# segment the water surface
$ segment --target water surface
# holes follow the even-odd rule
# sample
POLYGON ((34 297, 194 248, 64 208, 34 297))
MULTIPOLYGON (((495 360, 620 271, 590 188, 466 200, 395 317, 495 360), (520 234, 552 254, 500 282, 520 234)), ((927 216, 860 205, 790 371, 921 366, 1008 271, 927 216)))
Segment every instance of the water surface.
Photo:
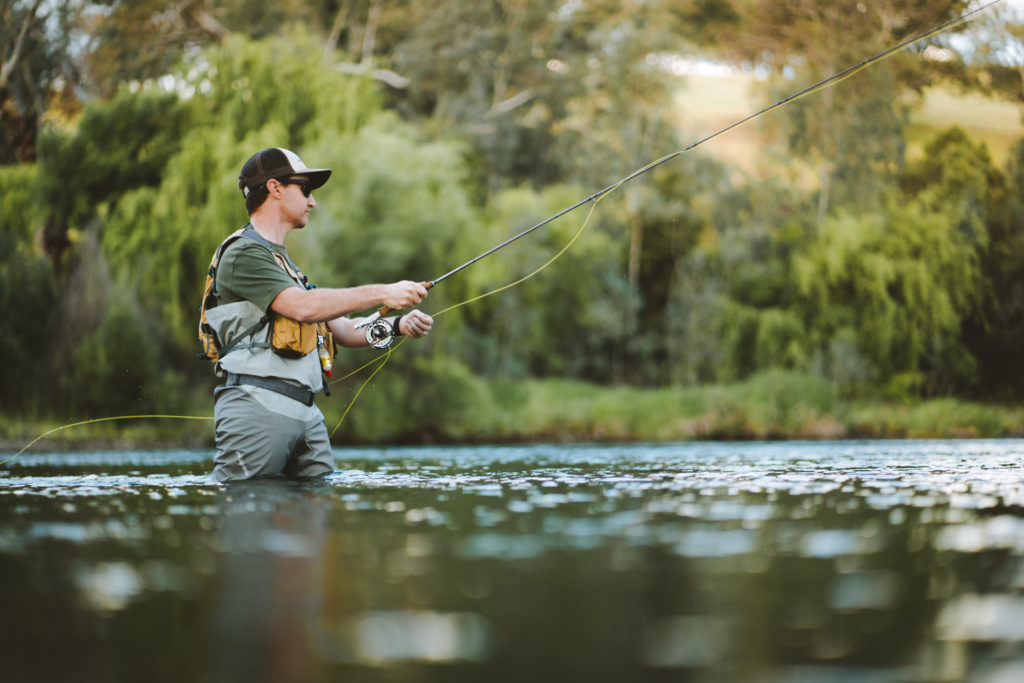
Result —
POLYGON ((226 486, 210 482, 211 451, 25 453, 0 470, 0 576, 4 610, 0 638, 4 681, 524 681, 1019 681, 1024 673, 1024 440, 947 440, 336 449, 338 472, 315 483, 274 480, 226 486))

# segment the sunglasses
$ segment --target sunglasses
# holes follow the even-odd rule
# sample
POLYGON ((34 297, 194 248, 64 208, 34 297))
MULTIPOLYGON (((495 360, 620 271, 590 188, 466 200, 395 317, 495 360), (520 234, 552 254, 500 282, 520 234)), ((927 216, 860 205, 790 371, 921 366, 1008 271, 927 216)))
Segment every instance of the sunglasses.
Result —
POLYGON ((304 196, 308 198, 311 194, 312 190, 309 186, 309 179, 299 178, 278 178, 277 181, 284 185, 296 185, 300 186, 301 191, 304 196))

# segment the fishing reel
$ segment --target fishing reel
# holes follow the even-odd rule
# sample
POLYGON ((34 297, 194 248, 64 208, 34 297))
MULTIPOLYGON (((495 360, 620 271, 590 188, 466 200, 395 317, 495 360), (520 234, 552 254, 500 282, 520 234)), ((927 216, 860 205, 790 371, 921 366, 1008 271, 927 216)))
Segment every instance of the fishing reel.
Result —
POLYGON ((365 334, 365 338, 370 346, 377 349, 386 349, 391 346, 395 339, 400 333, 397 329, 397 323, 399 319, 395 319, 395 323, 383 318, 378 318, 366 325, 365 334))

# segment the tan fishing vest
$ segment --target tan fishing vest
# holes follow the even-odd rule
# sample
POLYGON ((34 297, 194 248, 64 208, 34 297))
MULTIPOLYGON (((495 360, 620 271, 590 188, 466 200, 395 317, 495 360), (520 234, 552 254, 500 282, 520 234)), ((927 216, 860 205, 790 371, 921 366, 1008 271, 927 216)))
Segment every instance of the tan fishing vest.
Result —
POLYGON ((294 281, 305 289, 311 289, 308 280, 291 261, 270 247, 268 242, 249 225, 228 236, 217 249, 212 258, 201 305, 198 336, 203 348, 202 357, 214 362, 216 375, 223 377, 228 373, 243 374, 292 380, 315 392, 324 387, 324 372, 333 361, 335 349, 333 338, 326 323, 302 323, 283 316, 265 312, 247 300, 219 305, 216 281, 217 267, 227 247, 240 238, 252 239, 266 248, 294 281), (325 367, 318 353, 320 347, 324 348, 327 356, 325 367))

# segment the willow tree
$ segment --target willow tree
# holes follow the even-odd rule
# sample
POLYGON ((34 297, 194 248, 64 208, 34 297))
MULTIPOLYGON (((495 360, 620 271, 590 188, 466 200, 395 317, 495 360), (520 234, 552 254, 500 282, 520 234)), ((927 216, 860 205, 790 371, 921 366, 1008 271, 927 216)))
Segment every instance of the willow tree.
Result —
POLYGON ((983 268, 990 243, 988 224, 992 195, 1002 184, 984 147, 969 140, 961 131, 955 129, 937 137, 928 147, 926 157, 911 167, 904 177, 903 193, 892 192, 879 210, 841 214, 828 220, 817 238, 805 248, 796 262, 796 275, 813 344, 825 355, 826 365, 837 363, 835 355, 827 356, 832 339, 853 339, 856 351, 871 367, 869 379, 885 386, 893 395, 944 393, 971 385, 978 363, 963 339, 963 325, 983 301, 991 281, 983 268))

